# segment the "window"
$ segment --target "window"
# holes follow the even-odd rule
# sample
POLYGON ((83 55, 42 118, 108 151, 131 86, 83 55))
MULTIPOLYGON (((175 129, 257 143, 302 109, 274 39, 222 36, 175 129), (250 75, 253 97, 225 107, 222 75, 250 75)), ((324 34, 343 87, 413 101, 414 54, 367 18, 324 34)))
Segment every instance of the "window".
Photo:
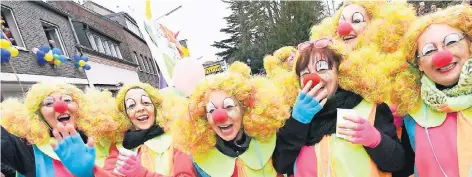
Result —
POLYGON ((91 45, 93 50, 98 50, 97 47, 95 40, 92 34, 91 33, 87 33, 87 36, 91 45))
POLYGON ((122 56, 119 48, 118 45, 114 44, 115 48, 118 58, 122 59, 122 56))
POLYGON ((108 44, 107 40, 103 40, 103 42, 105 50, 105 54, 110 55, 111 55, 110 49, 108 44))
POLYGON ((88 38, 91 44, 92 49, 99 52, 104 54, 122 59, 122 57, 121 52, 117 43, 105 37, 100 36, 89 32, 90 33, 87 33, 88 38))
POLYGON ((129 20, 127 18, 126 21, 125 19, 127 28, 135 34, 141 37, 142 39, 143 37, 143 36, 140 31, 137 25, 136 25, 129 20))
POLYGON ((94 36, 95 38, 96 43, 97 41, 98 50, 100 53, 104 53, 105 52, 103 44, 101 40, 98 36, 94 36))
POLYGON ((142 63, 139 62, 137 53, 135 52, 132 53, 134 54, 133 57, 134 59, 138 65, 138 69, 141 71, 143 71, 142 63))
POLYGON ((10 41, 13 46, 21 47, 25 47, 23 40, 17 26, 14 15, 11 9, 4 6, 1 6, 1 19, 5 22, 1 25, 1 29, 4 34, 10 41))
POLYGON ((65 49, 63 42, 62 37, 59 30, 58 26, 55 25, 51 23, 43 21, 41 21, 41 23, 47 39, 51 48, 56 48, 60 49, 65 56, 67 56, 67 52, 65 49), (54 42, 51 42, 52 41, 54 42))
POLYGON ((140 57, 144 67, 143 68, 144 71, 146 72, 150 71, 149 70, 148 66, 142 54, 140 54, 140 57))
POLYGON ((149 58, 146 58, 146 59, 148 62, 150 69, 150 74, 153 74, 154 72, 154 66, 152 62, 149 58))
POLYGON ((110 47, 111 55, 115 57, 117 57, 116 50, 115 52, 115 47, 111 42, 109 46, 110 47))
POLYGON ((151 58, 152 61, 155 68, 155 74, 158 75, 160 74, 157 72, 159 72, 159 68, 156 61, 154 60, 156 59, 151 58))

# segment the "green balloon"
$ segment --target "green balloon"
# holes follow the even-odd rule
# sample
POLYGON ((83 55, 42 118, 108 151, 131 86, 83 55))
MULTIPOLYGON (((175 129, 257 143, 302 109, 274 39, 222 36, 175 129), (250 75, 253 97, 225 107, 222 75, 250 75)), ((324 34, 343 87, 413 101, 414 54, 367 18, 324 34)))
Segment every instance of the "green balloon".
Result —
POLYGON ((60 60, 60 56, 56 54, 53 55, 54 59, 59 60, 60 60))

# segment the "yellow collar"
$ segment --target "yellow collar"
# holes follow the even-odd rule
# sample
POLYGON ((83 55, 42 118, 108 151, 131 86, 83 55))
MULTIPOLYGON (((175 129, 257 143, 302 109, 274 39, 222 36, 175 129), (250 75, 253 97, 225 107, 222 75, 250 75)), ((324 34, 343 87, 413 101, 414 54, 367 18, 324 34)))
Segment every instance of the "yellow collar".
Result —
POLYGON ((253 138, 250 143, 248 149, 242 154, 238 157, 235 158, 227 156, 219 151, 216 147, 213 148, 206 153, 198 154, 194 156, 194 160, 202 170, 206 173, 211 176, 231 176, 233 173, 235 164, 237 158, 241 159, 248 168, 255 170, 259 170, 263 168, 269 161, 275 148, 276 142, 276 135, 273 135, 269 140, 265 142, 261 142, 253 138))

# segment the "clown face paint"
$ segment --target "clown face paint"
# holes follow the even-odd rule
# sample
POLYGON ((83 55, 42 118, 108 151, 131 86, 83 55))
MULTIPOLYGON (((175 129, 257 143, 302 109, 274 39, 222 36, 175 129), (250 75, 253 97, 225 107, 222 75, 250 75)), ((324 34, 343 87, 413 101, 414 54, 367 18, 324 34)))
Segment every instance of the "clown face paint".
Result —
POLYGON ((68 123, 74 125, 78 116, 78 107, 77 103, 73 101, 71 96, 66 94, 53 93, 46 97, 43 101, 41 109, 40 107, 40 112, 44 119, 52 129, 56 128, 58 122, 62 123, 64 126, 68 123))
POLYGON ((339 34, 341 39, 352 48, 356 45, 358 37, 362 34, 370 20, 368 15, 366 11, 363 7, 360 6, 355 4, 352 4, 347 6, 343 9, 342 14, 339 20, 339 25, 345 23, 345 26, 348 27, 350 26, 350 32, 343 32, 343 34, 339 34))
POLYGON ((208 123, 212 128, 215 133, 221 138, 226 141, 236 140, 236 139, 242 130, 242 121, 243 113, 241 107, 236 99, 225 92, 221 91, 212 91, 208 96, 208 102, 206 106, 207 119, 208 123))
POLYGON ((321 81, 320 82, 324 86, 317 92, 321 93, 322 91, 326 91, 328 96, 329 97, 334 95, 337 89, 338 85, 337 76, 336 63, 329 61, 326 57, 322 57, 321 54, 317 53, 311 57, 308 66, 300 72, 300 84, 303 89, 304 85, 302 81, 305 79, 304 76, 311 73, 316 73, 321 77, 321 81))
POLYGON ((154 124, 155 118, 155 108, 148 94, 142 89, 136 88, 138 89, 131 89, 126 93, 125 100, 125 106, 128 117, 137 130, 145 130, 150 128, 154 124))
POLYGON ((445 24, 431 24, 420 36, 417 41, 417 54, 419 58, 418 61, 419 70, 423 72, 433 81, 438 84, 445 86, 452 86, 458 82, 462 67, 467 60, 471 57, 470 46, 470 41, 465 37, 463 32, 458 29, 445 24), (443 54, 450 53, 449 56, 443 54))

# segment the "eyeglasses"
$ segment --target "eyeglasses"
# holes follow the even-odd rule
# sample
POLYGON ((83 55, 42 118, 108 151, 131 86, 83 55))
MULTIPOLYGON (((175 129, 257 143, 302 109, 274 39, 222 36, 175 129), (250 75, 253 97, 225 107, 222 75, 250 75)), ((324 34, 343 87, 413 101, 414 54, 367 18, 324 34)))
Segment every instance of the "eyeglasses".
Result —
POLYGON ((311 47, 317 48, 318 49, 322 49, 328 47, 328 45, 332 43, 332 39, 330 38, 322 38, 317 40, 311 41, 307 41, 302 43, 297 46, 297 50, 300 51, 304 51, 310 48, 311 47))
MULTIPOLYGON (((448 50, 451 51, 455 49, 459 46, 462 46, 459 42, 467 37, 463 34, 462 35, 455 33, 453 33, 446 36, 443 41, 443 44, 441 45, 444 50, 448 50)), ((421 52, 422 53, 418 52, 416 57, 426 59, 430 59, 439 51, 438 47, 434 44, 433 43, 429 43, 425 45, 422 47, 421 52)))

